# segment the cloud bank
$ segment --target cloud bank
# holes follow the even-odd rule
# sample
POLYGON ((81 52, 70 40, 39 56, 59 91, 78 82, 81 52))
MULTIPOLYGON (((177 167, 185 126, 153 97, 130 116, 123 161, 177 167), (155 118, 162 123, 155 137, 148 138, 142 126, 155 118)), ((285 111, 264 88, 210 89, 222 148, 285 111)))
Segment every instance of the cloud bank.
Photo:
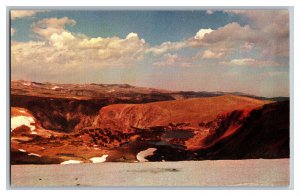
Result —
POLYGON ((19 18, 30 17, 36 15, 36 14, 42 12, 46 12, 42 10, 12 10, 10 14, 11 14, 11 20, 14 20, 19 18))
MULTIPOLYGON (((76 20, 66 17, 58 18, 54 17, 50 18, 46 18, 33 22, 30 27, 33 34, 34 39, 26 42, 11 41, 11 66, 13 71, 20 74, 23 72, 30 74, 35 72, 41 74, 53 75, 78 73, 85 69, 97 70, 106 67, 113 67, 136 66, 147 63, 145 60, 146 57, 154 59, 149 66, 174 66, 189 67, 207 65, 213 64, 223 66, 255 66, 259 67, 274 66, 288 66, 289 60, 289 13, 285 10, 257 10, 253 11, 249 10, 225 10, 224 13, 239 16, 246 23, 242 25, 236 22, 232 22, 218 28, 204 28, 200 29, 192 36, 182 40, 174 42, 167 41, 155 46, 150 47, 148 43, 135 32, 128 32, 127 36, 122 38, 117 36, 107 37, 90 37, 84 34, 72 32, 70 29, 77 24, 76 20), (185 50, 191 50, 191 55, 186 55, 185 50)), ((11 11, 11 19, 14 20, 32 16, 43 11, 25 10, 11 11)), ((209 15, 214 14, 214 11, 209 10, 205 13, 209 15)), ((13 36, 16 30, 12 28, 11 35, 13 36)))

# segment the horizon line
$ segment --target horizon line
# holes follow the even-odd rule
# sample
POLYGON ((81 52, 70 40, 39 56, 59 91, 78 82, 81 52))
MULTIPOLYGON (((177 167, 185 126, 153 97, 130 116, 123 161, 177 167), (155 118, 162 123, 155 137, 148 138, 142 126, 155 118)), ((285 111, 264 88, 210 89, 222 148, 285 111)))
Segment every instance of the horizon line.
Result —
POLYGON ((16 82, 21 81, 35 83, 40 83, 44 84, 47 83, 52 84, 71 85, 81 84, 84 85, 124 85, 128 85, 133 87, 142 88, 146 88, 158 90, 170 91, 171 93, 182 92, 187 92, 202 93, 200 92, 207 93, 213 93, 232 94, 239 94, 239 96, 250 96, 260 98, 277 98, 281 97, 286 98, 290 98, 290 96, 280 96, 282 95, 276 96, 270 96, 272 97, 267 96, 263 96, 252 94, 246 93, 242 91, 213 91, 195 90, 175 90, 165 89, 153 87, 142 86, 129 84, 130 83, 98 83, 94 82, 88 83, 70 83, 52 82, 38 82, 30 80, 19 79, 17 80, 10 80, 10 85, 11 87, 11 82, 16 82))

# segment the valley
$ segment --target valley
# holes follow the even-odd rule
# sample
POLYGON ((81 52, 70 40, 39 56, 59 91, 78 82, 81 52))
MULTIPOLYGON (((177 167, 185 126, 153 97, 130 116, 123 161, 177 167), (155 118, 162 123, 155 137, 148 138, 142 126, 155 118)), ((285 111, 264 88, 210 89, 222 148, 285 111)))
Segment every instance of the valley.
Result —
POLYGON ((133 86, 125 84, 112 84, 108 85, 100 84, 63 84, 39 83, 24 81, 11 81, 11 164, 60 164, 67 161, 74 163, 92 163, 96 160, 112 162, 174 161, 200 160, 237 159, 278 158, 289 158, 289 100, 279 101, 234 93, 184 92, 178 92, 133 86), (150 154, 140 152, 146 151, 152 149, 150 154), (139 153, 145 155, 139 157, 139 153))

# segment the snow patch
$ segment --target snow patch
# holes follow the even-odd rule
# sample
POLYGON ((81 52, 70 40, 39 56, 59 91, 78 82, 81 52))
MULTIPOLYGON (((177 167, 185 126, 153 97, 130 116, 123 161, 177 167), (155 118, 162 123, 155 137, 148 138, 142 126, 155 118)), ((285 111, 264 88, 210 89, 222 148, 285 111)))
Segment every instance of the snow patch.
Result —
POLYGON ((32 156, 42 157, 41 156, 41 155, 34 153, 30 153, 27 155, 32 156))
POLYGON ((141 162, 147 162, 148 160, 144 158, 146 157, 154 154, 154 152, 158 149, 154 148, 148 148, 147 150, 141 151, 136 155, 138 161, 139 160, 141 162))
POLYGON ((100 157, 94 157, 90 159, 93 163, 100 163, 105 162, 107 157, 108 157, 108 155, 104 155, 100 157))
POLYGON ((35 123, 34 119, 32 117, 24 116, 16 116, 11 118, 11 131, 12 131, 18 127, 22 126, 23 125, 24 125, 30 128, 31 131, 35 130, 35 126, 34 126, 30 124, 35 123))
POLYGON ((17 149, 21 152, 26 152, 26 150, 22 149, 17 149))
POLYGON ((55 86, 51 88, 52 90, 61 89, 63 87, 55 86))
POLYGON ((26 82, 22 83, 23 85, 27 86, 31 86, 31 82, 26 82))
POLYGON ((75 164, 82 163, 82 161, 74 160, 67 160, 69 161, 65 161, 59 164, 75 164))

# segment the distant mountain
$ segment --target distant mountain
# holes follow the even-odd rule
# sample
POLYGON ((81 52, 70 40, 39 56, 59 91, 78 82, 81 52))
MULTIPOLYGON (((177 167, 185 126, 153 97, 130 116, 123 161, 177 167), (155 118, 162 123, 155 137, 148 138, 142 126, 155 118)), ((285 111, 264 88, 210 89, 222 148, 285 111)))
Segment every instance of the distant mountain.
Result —
POLYGON ((43 83, 20 80, 18 81, 11 81, 11 95, 24 95, 28 96, 49 97, 59 98, 88 99, 103 99, 107 98, 124 100, 124 102, 128 101, 134 103, 144 103, 167 100, 173 100, 194 98, 203 97, 212 97, 231 94, 232 95, 242 96, 249 97, 262 100, 281 101, 289 100, 289 97, 275 97, 271 98, 261 97, 239 92, 211 92, 201 91, 197 92, 193 91, 173 91, 161 89, 150 88, 142 87, 138 87, 127 84, 98 84, 94 83, 88 84, 66 84, 48 83, 50 82, 43 83))

